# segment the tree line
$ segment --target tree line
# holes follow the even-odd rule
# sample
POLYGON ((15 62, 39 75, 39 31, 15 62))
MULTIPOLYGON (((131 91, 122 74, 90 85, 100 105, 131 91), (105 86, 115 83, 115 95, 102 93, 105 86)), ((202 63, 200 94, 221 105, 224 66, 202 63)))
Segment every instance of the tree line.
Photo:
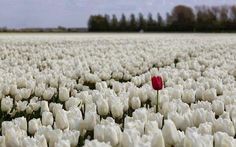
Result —
POLYGON ((174 7, 170 13, 167 13, 165 19, 158 13, 154 17, 150 12, 147 17, 140 13, 136 16, 135 14, 131 14, 127 16, 123 13, 119 19, 115 14, 111 15, 111 16, 107 14, 103 15, 91 15, 88 21, 88 31, 93 32, 137 32, 141 31, 150 32, 227 32, 236 31, 236 6, 197 6, 193 8, 183 5, 179 5, 174 7))

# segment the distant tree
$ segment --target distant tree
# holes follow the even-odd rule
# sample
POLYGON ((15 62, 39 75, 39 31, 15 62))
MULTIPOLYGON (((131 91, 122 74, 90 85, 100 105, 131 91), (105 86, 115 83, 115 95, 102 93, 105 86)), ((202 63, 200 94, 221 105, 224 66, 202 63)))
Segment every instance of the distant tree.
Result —
POLYGON ((138 31, 145 30, 146 28, 146 21, 142 13, 139 13, 138 26, 138 31))
POLYGON ((171 16, 172 20, 171 24, 173 28, 177 31, 193 31, 194 26, 195 16, 193 12, 192 8, 191 8, 187 6, 181 5, 177 5, 179 6, 175 6, 172 11, 172 15, 171 16))
POLYGON ((129 27, 129 31, 133 31, 131 32, 136 31, 137 31, 137 22, 134 14, 131 14, 130 17, 129 27))
POLYGON ((148 16, 146 30, 149 31, 155 31, 156 27, 156 22, 153 18, 151 13, 149 13, 148 16))
POLYGON ((216 30, 217 26, 217 10, 216 8, 212 8, 204 6, 198 6, 195 8, 197 12, 196 18, 197 16, 196 21, 196 30, 199 31, 212 31, 216 30))
POLYGON ((113 31, 118 31, 119 23, 118 25, 118 20, 115 14, 113 14, 112 17, 110 24, 111 22, 110 26, 110 30, 113 31))
MULTIPOLYGON (((91 15, 88 22, 88 31, 133 31, 131 32, 138 31, 188 31, 208 32, 221 31, 236 31, 236 5, 232 6, 215 6, 211 7, 207 6, 196 6, 194 10, 190 7, 182 5, 177 5, 179 6, 174 7, 171 13, 166 13, 166 19, 163 19, 161 15, 158 12, 155 20, 150 12, 146 19, 141 12, 139 13, 137 18, 133 13, 127 20, 125 14, 122 14, 120 20, 117 19, 116 15, 112 15, 112 17, 106 14, 104 15, 91 15)), ((53 29, 42 29, 42 31, 51 31, 55 32, 68 31, 72 32, 77 30, 69 28, 58 27, 53 29)), ((19 31, 39 31, 32 29, 23 29, 19 31)), ((0 31, 5 31, 2 28, 0 31)))
POLYGON ((231 25, 230 26, 231 30, 236 30, 236 5, 232 6, 231 5, 230 11, 231 25))
POLYGON ((163 26, 164 25, 164 21, 161 15, 160 14, 159 12, 157 15, 157 25, 159 26, 163 26))
POLYGON ((108 31, 110 31, 110 16, 107 14, 105 14, 104 19, 104 29, 108 31))
POLYGON ((236 23, 236 5, 230 7, 232 8, 230 9, 231 13, 231 19, 234 20, 232 21, 236 23))
POLYGON ((106 23, 106 18, 101 15, 94 15, 90 16, 88 23, 88 30, 91 31, 107 31, 107 27, 106 25, 107 21, 106 23))
POLYGON ((123 13, 119 22, 119 31, 127 31, 127 26, 128 26, 126 17, 123 13))
POLYGON ((162 31, 164 26, 164 21, 161 15, 160 14, 159 12, 157 15, 157 24, 156 22, 157 28, 154 30, 161 31, 162 31))

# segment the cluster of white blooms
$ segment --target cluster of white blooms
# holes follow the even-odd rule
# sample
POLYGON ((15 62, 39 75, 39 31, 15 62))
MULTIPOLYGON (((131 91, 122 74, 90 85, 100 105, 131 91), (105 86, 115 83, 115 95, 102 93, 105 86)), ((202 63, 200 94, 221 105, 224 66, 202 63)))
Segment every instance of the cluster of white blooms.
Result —
POLYGON ((141 35, 129 34, 118 34, 114 36, 110 34, 84 34, 80 35, 76 34, 42 34, 38 35, 32 34, 6 34, 0 36, 0 102, 0 120, 1 126, 0 147, 68 147, 72 146, 97 147, 165 147, 173 146, 178 147, 223 146, 234 147, 236 143, 236 52, 236 39, 235 35, 195 34, 145 34, 141 35), (151 87, 151 76, 161 75, 165 87, 160 91, 157 98, 157 92, 151 87), (157 103, 160 112, 155 112, 157 103))

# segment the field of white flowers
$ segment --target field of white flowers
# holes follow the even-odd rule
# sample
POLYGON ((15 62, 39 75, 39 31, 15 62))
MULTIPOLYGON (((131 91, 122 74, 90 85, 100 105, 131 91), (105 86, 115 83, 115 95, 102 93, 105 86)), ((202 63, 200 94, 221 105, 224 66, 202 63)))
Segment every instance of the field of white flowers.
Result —
POLYGON ((105 34, 0 34, 0 124, 0 147, 74 147, 78 146, 93 147, 212 147, 236 147, 236 34, 230 34, 105 34), (157 101, 157 91, 153 89, 151 80, 152 76, 160 76, 163 81, 163 88, 159 92, 157 101), (157 113, 157 103, 159 108, 157 113))

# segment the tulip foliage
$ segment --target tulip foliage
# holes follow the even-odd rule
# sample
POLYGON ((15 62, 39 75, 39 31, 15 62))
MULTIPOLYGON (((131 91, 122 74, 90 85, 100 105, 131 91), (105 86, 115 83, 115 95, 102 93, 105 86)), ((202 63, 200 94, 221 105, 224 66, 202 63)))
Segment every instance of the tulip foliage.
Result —
POLYGON ((234 147, 236 143, 236 80, 236 36, 232 34, 225 34, 219 35, 211 34, 116 34, 36 34, 0 34, 0 125, 0 147, 74 147, 78 146, 91 147, 167 147, 172 146, 179 147, 200 146, 219 147, 223 146, 234 147))

